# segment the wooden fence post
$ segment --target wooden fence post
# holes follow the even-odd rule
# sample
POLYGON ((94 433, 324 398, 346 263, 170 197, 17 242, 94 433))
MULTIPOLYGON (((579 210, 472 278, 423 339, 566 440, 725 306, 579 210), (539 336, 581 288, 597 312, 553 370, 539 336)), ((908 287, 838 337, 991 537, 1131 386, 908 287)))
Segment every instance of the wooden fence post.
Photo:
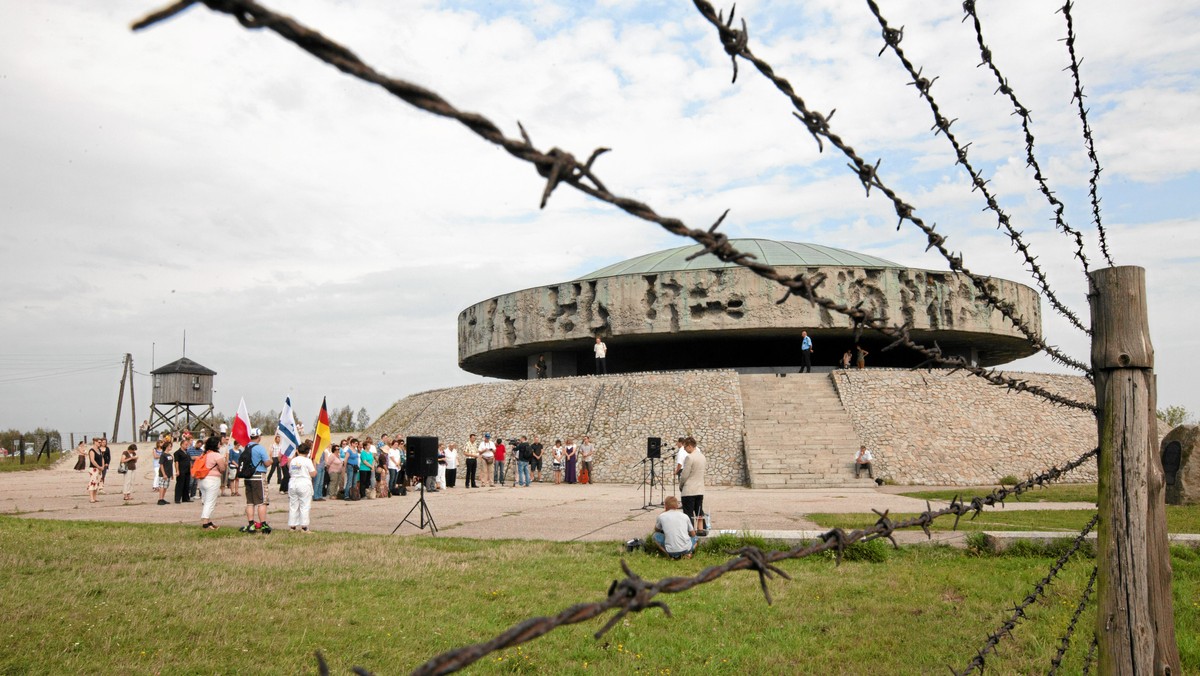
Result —
POLYGON ((1163 473, 1158 451, 1153 350, 1149 337, 1144 268, 1124 266, 1096 270, 1091 273, 1092 360, 1099 417, 1098 499, 1099 509, 1098 551, 1097 634, 1099 645, 1099 674, 1181 674, 1175 635, 1169 553, 1166 527, 1163 473))

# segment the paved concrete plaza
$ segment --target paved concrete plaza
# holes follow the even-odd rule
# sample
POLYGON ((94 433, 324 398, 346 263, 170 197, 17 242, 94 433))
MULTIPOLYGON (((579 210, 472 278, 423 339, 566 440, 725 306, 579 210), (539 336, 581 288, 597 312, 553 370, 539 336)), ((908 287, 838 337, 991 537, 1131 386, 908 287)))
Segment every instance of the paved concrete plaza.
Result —
MULTIPOLYGON (((529 488, 511 486, 511 478, 505 487, 470 489, 459 487, 427 495, 427 502, 442 535, 486 539, 540 539, 560 541, 622 541, 647 535, 662 507, 643 510, 643 486, 626 484, 562 485, 535 483, 529 488)), ((132 502, 122 501, 120 475, 110 470, 106 492, 92 505, 85 494, 86 473, 73 471, 71 457, 46 470, 0 473, 0 513, 34 518, 151 523, 199 524, 200 502, 157 506, 157 492, 152 492, 148 462, 138 468, 132 502)), ((787 489, 759 490, 737 487, 711 487, 706 490, 704 505, 712 517, 714 530, 761 531, 772 537, 798 537, 819 527, 806 516, 815 513, 870 513, 872 508, 896 513, 923 511, 926 502, 895 494, 906 488, 888 486, 873 488, 787 489)), ((418 500, 414 491, 407 496, 349 502, 329 500, 312 504, 312 530, 389 534, 418 500)), ((245 524, 243 497, 220 497, 214 519, 220 526, 235 528, 245 524)), ((274 527, 287 529, 287 497, 272 485, 268 520, 274 527)), ((1024 503, 1013 501, 1004 510, 1095 508, 1085 503, 1024 503)), ((939 541, 960 541, 962 533, 934 534, 939 541)), ((926 539, 919 530, 899 538, 906 543, 926 539)), ((412 535, 422 531, 406 523, 397 534, 412 535)), ((963 489, 966 496, 989 492, 988 488, 963 489)), ((662 500, 656 489, 654 503, 662 500)), ((665 493, 672 494, 669 481, 665 493)))

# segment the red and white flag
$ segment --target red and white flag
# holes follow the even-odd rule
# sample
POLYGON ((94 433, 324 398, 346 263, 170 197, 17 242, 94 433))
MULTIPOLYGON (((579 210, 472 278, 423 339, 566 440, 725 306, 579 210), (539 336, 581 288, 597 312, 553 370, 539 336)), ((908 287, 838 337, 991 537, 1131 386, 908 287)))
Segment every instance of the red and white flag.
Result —
POLYGON ((248 411, 243 397, 240 401, 237 413, 233 423, 231 435, 234 440, 243 447, 249 443, 250 439, 249 431, 250 429, 250 423, 248 411))

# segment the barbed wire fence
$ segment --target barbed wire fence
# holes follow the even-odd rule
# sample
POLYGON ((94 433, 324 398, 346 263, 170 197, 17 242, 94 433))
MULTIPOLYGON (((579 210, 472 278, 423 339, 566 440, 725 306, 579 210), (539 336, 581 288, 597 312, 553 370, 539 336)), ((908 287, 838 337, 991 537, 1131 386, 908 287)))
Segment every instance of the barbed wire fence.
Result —
MULTIPOLYGON (((850 319, 857 337, 864 330, 878 331, 893 341, 884 349, 909 348, 926 358, 921 367, 938 366, 965 371, 998 386, 1029 393, 1056 405, 1089 411, 1099 416, 1102 445, 1059 467, 1053 467, 1017 485, 965 500, 956 497, 948 506, 895 522, 885 510, 871 528, 853 530, 833 529, 814 541, 782 552, 743 547, 723 564, 708 567, 693 577, 671 577, 652 582, 642 579, 622 560, 623 579, 613 581, 603 601, 571 605, 554 616, 525 619, 491 639, 444 652, 417 668, 414 674, 442 674, 461 669, 491 653, 531 641, 559 627, 584 622, 615 611, 596 635, 598 639, 630 613, 657 608, 670 617, 670 608, 657 596, 684 592, 738 570, 756 571, 766 602, 772 602, 768 581, 791 577, 776 563, 830 551, 838 558, 854 543, 886 538, 895 546, 894 531, 919 527, 928 535, 935 520, 954 514, 954 528, 963 515, 977 516, 985 507, 1003 505, 1007 498, 1054 482, 1089 461, 1100 461, 1100 509, 1056 562, 977 651, 960 674, 982 671, 999 642, 1011 633, 1082 546, 1091 530, 1099 526, 1098 562, 1050 661, 1053 674, 1060 666, 1098 580, 1102 607, 1116 580, 1138 575, 1106 555, 1114 537, 1126 539, 1116 544, 1165 549, 1165 523, 1155 524, 1153 476, 1149 480, 1150 525, 1114 533, 1112 514, 1129 500, 1135 508, 1146 508, 1146 491, 1114 492, 1105 470, 1134 463, 1137 458, 1113 451, 1112 429, 1137 437, 1139 420, 1115 420, 1105 403, 1127 370, 1152 369, 1152 359, 1133 348, 1127 353, 1121 340, 1110 334, 1114 320, 1106 314, 1104 281, 1111 287, 1114 277, 1091 273, 1081 232, 1065 223, 1064 206, 1051 191, 1036 158, 1030 112, 1020 103, 985 42, 975 0, 963 2, 964 19, 972 22, 981 57, 1021 119, 1027 162, 1053 211, 1056 228, 1075 241, 1075 255, 1088 279, 1093 322, 1090 328, 1058 298, 1029 247, 987 185, 987 178, 967 160, 970 143, 960 143, 930 91, 934 82, 906 58, 900 46, 904 29, 890 27, 875 0, 865 0, 881 27, 885 51, 891 49, 934 114, 934 132, 945 136, 977 189, 1052 306, 1076 328, 1093 337, 1092 367, 1048 344, 1012 304, 1002 298, 989 279, 967 269, 962 256, 946 247, 946 237, 914 214, 917 210, 881 180, 880 161, 870 164, 831 128, 829 115, 814 112, 768 62, 751 52, 745 19, 736 28, 732 9, 727 19, 705 0, 692 0, 698 12, 715 27, 724 50, 731 57, 734 82, 738 74, 738 58, 748 62, 790 100, 794 113, 823 150, 826 142, 845 155, 869 197, 873 187, 893 204, 901 228, 906 221, 918 228, 954 271, 969 279, 984 302, 1007 318, 1039 352, 1094 379, 1098 403, 1080 402, 989 368, 985 369, 912 340, 908 324, 897 325, 858 304, 851 306, 820 294, 823 275, 786 274, 736 249, 719 229, 728 210, 707 229, 690 228, 680 220, 660 215, 644 203, 610 192, 597 175, 593 165, 609 149, 597 147, 584 163, 558 147, 540 151, 519 122, 520 139, 508 136, 482 114, 461 111, 428 88, 383 75, 360 60, 352 51, 291 19, 249 0, 182 0, 153 13, 132 25, 135 30, 146 28, 198 4, 232 16, 246 29, 268 29, 349 75, 377 85, 419 109, 459 121, 476 134, 533 166, 546 181, 539 206, 544 208, 554 190, 563 184, 701 244, 702 251, 746 268, 784 288, 781 304, 793 295, 850 319)), ((1156 645, 1147 658, 1143 646, 1123 647, 1101 625, 1098 612, 1097 628, 1082 666, 1086 674, 1098 651, 1101 665, 1130 661, 1165 665, 1177 674, 1179 661, 1171 624, 1168 646, 1156 645)), ((1098 182, 1100 167, 1084 105, 1070 1, 1060 9, 1067 21, 1067 43, 1086 148, 1094 168, 1089 182, 1094 220, 1104 258, 1112 266, 1099 209, 1098 182)), ((1166 565, 1166 614, 1171 616, 1169 561, 1166 565)), ((323 656, 317 655, 321 673, 329 673, 323 656)), ((1162 606, 1161 589, 1148 596, 1162 606)), ((1169 633, 1156 623, 1157 634, 1169 633)))

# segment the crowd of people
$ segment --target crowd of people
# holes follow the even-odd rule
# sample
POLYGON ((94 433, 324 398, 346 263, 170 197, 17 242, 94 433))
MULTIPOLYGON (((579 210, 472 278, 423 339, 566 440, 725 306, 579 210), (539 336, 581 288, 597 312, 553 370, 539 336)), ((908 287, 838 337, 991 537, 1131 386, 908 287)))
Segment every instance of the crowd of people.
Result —
MULTIPOLYGON (((273 529, 266 519, 270 493, 275 489, 289 497, 289 529, 309 532, 311 503, 329 500, 351 501, 405 495, 417 486, 431 493, 458 488, 461 468, 462 488, 502 486, 511 479, 513 487, 528 487, 537 482, 576 484, 589 484, 592 480, 596 447, 587 434, 577 443, 573 438, 557 439, 547 448, 538 435, 506 440, 490 433, 472 434, 462 443, 439 443, 435 471, 410 467, 405 439, 385 434, 379 439, 350 437, 332 445, 317 457, 311 457, 312 441, 307 440, 291 450, 277 434, 269 447, 263 443, 260 428, 250 429, 250 441, 244 446, 232 438, 223 424, 218 433, 203 439, 185 430, 174 435, 164 434, 156 443, 149 459, 158 506, 189 503, 201 500, 200 526, 208 531, 220 528, 212 519, 219 496, 245 497, 247 525, 239 530, 249 533, 270 533, 273 529)), ((95 438, 90 447, 80 442, 76 469, 88 470, 87 492, 92 503, 102 491, 111 459, 107 439, 95 438)), ((121 454, 118 471, 124 476, 123 500, 131 500, 138 457, 137 444, 132 444, 121 454)))

